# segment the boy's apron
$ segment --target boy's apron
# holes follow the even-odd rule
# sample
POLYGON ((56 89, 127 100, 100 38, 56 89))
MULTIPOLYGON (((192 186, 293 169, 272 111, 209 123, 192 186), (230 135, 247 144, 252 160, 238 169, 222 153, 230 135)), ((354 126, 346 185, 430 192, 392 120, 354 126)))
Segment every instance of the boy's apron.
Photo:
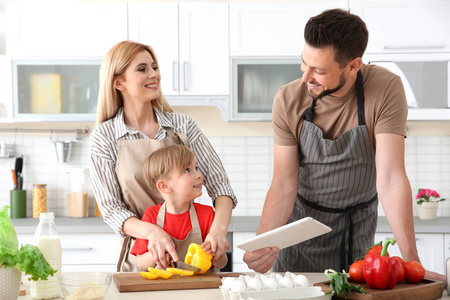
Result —
MULTIPOLYGON (((177 254, 178 254, 179 260, 183 262, 188 250, 188 248, 191 243, 195 243, 201 245, 203 242, 201 230, 199 224, 198 219, 195 208, 191 201, 189 211, 192 229, 186 236, 184 240, 179 240, 172 237, 172 241, 174 242, 177 254)), ((166 209, 165 207, 165 203, 163 203, 160 208, 157 218, 157 225, 162 228, 164 228, 165 214, 166 209)))
MULTIPOLYGON (((143 164, 147 157, 153 152, 159 149, 175 144, 180 144, 188 146, 189 141, 187 137, 184 133, 177 133, 173 132, 172 128, 165 128, 169 137, 161 140, 147 139, 140 139, 126 140, 124 136, 118 139, 118 151, 116 169, 115 169, 120 186, 124 202, 128 210, 136 214, 139 219, 141 219, 145 210, 149 207, 163 202, 162 198, 158 195, 150 190, 143 178, 142 169, 143 164)), ((135 238, 128 236, 122 240, 122 246, 117 267, 117 272, 137 272, 136 257, 130 254, 130 251, 135 242, 135 238)))
POLYGON ((363 82, 361 70, 357 76, 357 98, 358 126, 349 130, 334 140, 324 139, 322 130, 313 123, 315 100, 314 98, 311 106, 304 114, 304 122, 301 130, 299 148, 300 165, 298 193, 294 208, 288 223, 310 216, 332 228, 332 232, 298 244, 280 251, 273 267, 274 271, 321 272, 330 268, 338 271, 347 270, 354 259, 363 256, 366 248, 373 244, 377 220, 377 206, 375 152, 365 123, 363 82))

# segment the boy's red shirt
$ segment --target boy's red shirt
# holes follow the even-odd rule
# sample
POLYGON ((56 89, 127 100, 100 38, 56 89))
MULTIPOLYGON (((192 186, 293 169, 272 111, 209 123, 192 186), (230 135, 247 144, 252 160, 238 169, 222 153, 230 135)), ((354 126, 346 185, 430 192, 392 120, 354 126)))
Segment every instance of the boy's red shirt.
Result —
MULTIPOLYGON (((188 233, 192 228, 189 211, 187 211, 181 214, 173 214, 166 212, 165 217, 164 231, 165 231, 172 237, 179 240, 185 239, 188 233)), ((199 224, 202 234, 202 241, 204 241, 209 231, 214 219, 214 211, 211 206, 203 205, 198 203, 194 203, 194 207, 196 211, 199 224)), ((161 204, 158 204, 147 209, 144 213, 142 220, 154 224, 157 222, 157 217, 161 204)), ((132 255, 140 255, 148 251, 148 240, 144 239, 136 239, 136 241, 130 252, 132 255)))

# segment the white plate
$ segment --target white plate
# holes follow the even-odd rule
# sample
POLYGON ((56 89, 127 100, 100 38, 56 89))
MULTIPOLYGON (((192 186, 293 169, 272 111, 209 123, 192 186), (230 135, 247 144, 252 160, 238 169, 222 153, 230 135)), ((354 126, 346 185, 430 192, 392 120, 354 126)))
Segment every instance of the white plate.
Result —
POLYGON ((245 251, 250 252, 267 247, 278 247, 280 250, 321 235, 330 232, 332 229, 324 224, 310 217, 307 217, 285 225, 254 237, 235 245, 239 248, 245 251))

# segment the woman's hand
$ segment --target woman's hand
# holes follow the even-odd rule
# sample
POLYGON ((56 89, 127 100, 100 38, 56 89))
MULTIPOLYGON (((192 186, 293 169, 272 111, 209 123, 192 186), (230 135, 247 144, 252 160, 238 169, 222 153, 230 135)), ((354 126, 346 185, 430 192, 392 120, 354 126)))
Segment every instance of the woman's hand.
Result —
POLYGON ((208 253, 213 255, 213 257, 212 262, 214 266, 217 262, 222 261, 225 255, 226 257, 226 252, 229 248, 229 246, 228 242, 226 238, 226 234, 221 234, 210 231, 201 246, 203 250, 204 251, 208 253))
POLYGON ((264 273, 268 272, 272 267, 279 252, 279 249, 275 247, 269 248, 271 247, 267 247, 251 252, 246 252, 243 257, 244 262, 248 265, 249 268, 254 270, 255 272, 264 273))
POLYGON ((148 237, 148 249, 150 254, 152 255, 157 266, 164 269, 170 267, 170 263, 167 257, 169 254, 173 261, 178 261, 178 256, 175 249, 175 246, 171 238, 161 227, 155 226, 151 233, 148 237))

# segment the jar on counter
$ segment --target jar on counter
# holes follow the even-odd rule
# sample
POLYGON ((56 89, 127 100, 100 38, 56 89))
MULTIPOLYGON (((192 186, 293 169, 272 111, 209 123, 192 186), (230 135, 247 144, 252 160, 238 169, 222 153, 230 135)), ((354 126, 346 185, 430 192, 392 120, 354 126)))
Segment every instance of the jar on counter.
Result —
POLYGON ((45 184, 33 184, 33 190, 32 194, 33 196, 32 200, 33 206, 33 218, 39 218, 41 212, 47 212, 47 185, 45 184))

